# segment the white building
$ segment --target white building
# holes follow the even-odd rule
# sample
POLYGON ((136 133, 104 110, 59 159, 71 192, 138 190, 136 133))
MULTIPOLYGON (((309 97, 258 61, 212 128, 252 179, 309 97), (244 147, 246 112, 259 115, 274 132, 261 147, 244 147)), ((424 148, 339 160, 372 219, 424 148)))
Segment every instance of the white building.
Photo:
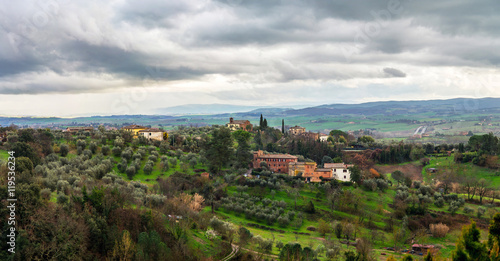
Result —
POLYGON ((342 163, 324 163, 324 168, 332 169, 332 177, 338 180, 343 181, 351 181, 351 177, 350 176, 351 174, 349 169, 348 168, 353 166, 354 165, 349 165, 342 163))
POLYGON ((143 136, 149 140, 157 140, 162 141, 163 139, 163 134, 164 132, 158 129, 152 128, 150 129, 140 130, 138 133, 138 135, 143 136))

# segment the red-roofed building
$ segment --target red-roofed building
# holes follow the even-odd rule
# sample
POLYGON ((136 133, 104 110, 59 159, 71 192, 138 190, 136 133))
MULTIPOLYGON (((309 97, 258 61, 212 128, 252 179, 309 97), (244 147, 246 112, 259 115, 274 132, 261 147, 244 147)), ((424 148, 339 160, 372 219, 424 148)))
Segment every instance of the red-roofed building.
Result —
POLYGON ((234 120, 231 116, 229 123, 225 125, 230 129, 234 131, 235 130, 241 129, 244 130, 252 130, 253 126, 248 120, 234 120))
POLYGON ((298 158, 295 156, 287 154, 266 154, 261 150, 253 153, 253 168, 260 168, 260 162, 266 162, 270 170, 274 172, 281 173, 288 173, 288 164, 291 162, 297 162, 298 158))

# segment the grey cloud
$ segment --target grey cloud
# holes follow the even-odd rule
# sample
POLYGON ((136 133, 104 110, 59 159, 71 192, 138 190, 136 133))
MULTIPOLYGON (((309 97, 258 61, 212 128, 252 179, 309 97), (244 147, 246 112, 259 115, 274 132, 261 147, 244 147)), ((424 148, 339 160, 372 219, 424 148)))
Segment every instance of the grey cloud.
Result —
POLYGON ((394 68, 387 67, 382 70, 390 77, 398 77, 402 78, 406 77, 406 73, 403 72, 399 70, 394 68))
MULTIPOLYGON (((264 75, 268 85, 300 81, 336 81, 350 79, 380 78, 380 73, 365 67, 374 64, 404 64, 418 67, 453 66, 465 66, 494 68, 500 64, 500 17, 495 13, 500 5, 498 1, 489 0, 480 3, 462 0, 424 1, 399 0, 403 9, 402 14, 392 14, 378 34, 369 38, 368 42, 362 44, 355 42, 357 31, 374 22, 379 22, 373 12, 386 12, 390 1, 334 0, 274 0, 264 1, 242 0, 198 0, 172 1, 150 0, 138 2, 128 0, 119 3, 72 1, 69 5, 87 12, 75 19, 59 20, 56 16, 32 38, 24 37, 18 26, 18 17, 30 17, 37 7, 25 1, 0 17, 0 82, 0 94, 91 92, 119 86, 88 86, 68 81, 63 82, 29 83, 15 88, 7 84, 17 77, 34 74, 43 75, 52 72, 62 76, 69 76, 78 73, 98 78, 100 74, 125 81, 126 87, 135 86, 145 78, 157 80, 158 82, 199 80, 211 74, 236 77, 244 74, 249 84, 260 84, 251 81, 255 76, 264 75), (89 5, 106 7, 108 20, 88 16, 93 10, 89 5), (9 33, 19 34, 18 53, 13 55, 9 41, 4 37, 9 33), (341 46, 356 46, 357 51, 346 65, 341 46), (262 62, 245 53, 241 49, 259 49, 268 54, 262 56, 262 62), (68 32, 63 28, 78 28, 80 34, 68 32), (97 28, 96 40, 89 36, 93 28, 97 28), (166 47, 148 47, 157 44, 156 39, 166 47), (88 24, 77 19, 90 19, 88 24), (131 28, 137 35, 129 36, 131 28), (150 42, 143 41, 142 37, 149 37, 150 42), (63 23, 75 23, 66 27, 63 23)), ((383 73, 390 77, 406 77, 406 73, 394 68, 383 68, 383 73)), ((71 12, 60 10, 61 17, 71 12)))

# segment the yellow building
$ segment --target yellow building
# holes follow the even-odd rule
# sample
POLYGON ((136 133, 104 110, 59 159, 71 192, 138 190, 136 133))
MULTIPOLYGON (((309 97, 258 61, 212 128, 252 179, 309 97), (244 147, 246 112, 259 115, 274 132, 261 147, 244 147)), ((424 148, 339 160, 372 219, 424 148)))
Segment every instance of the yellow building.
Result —
POLYGON ((128 131, 132 132, 134 136, 138 136, 138 133, 139 131, 148 129, 148 128, 143 126, 137 125, 128 125, 130 126, 126 126, 121 129, 123 129, 127 131, 128 131))

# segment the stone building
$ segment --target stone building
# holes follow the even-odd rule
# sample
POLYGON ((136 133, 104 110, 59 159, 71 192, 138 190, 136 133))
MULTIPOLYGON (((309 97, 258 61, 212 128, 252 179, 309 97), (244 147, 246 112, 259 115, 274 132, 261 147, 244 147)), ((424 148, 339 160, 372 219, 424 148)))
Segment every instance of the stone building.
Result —
POLYGON ((303 127, 297 126, 296 124, 296 126, 289 128, 289 133, 292 135, 299 135, 303 133, 305 133, 306 129, 303 127))
POLYGON ((231 117, 230 119, 229 117, 229 123, 226 124, 227 127, 233 131, 236 130, 240 129, 247 130, 252 130, 253 126, 248 120, 235 120, 231 117))
POLYGON ((298 158, 295 156, 287 154, 267 154, 260 150, 253 153, 253 168, 260 168, 260 162, 266 162, 270 170, 277 173, 289 173, 289 163, 298 161, 298 158))

